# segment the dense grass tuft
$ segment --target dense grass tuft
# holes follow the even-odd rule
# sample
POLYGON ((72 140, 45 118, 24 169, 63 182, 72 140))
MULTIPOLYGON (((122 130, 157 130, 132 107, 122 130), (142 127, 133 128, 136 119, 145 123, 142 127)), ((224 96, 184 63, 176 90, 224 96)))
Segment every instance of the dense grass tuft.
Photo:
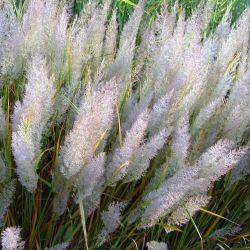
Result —
POLYGON ((249 157, 250 134, 249 125, 250 61, 249 41, 250 33, 250 4, 248 0, 193 1, 134 0, 100 1, 4 0, 0 4, 0 204, 1 245, 4 250, 15 249, 153 249, 250 249, 250 219, 249 157))

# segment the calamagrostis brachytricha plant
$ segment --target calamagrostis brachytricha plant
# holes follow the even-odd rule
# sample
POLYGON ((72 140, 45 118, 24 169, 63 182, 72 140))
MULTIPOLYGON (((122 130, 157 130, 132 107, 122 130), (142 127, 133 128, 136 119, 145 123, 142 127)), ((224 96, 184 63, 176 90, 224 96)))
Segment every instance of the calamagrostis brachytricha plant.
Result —
MULTIPOLYGON (((58 1, 35 0, 25 2, 23 13, 15 13, 14 8, 8 1, 4 1, 0 10, 0 74, 2 102, 5 106, 0 111, 0 132, 3 152, 9 147, 11 132, 11 143, 14 162, 5 154, 1 154, 1 174, 0 215, 2 220, 12 198, 16 176, 26 190, 38 193, 37 184, 48 183, 53 196, 54 223, 64 212, 67 216, 66 206, 74 206, 73 201, 80 206, 85 236, 87 238, 86 221, 89 216, 98 224, 102 220, 103 228, 91 231, 98 240, 97 245, 105 244, 110 235, 124 222, 140 229, 154 226, 160 220, 165 220, 167 224, 179 226, 187 222, 194 213, 208 204, 210 198, 207 193, 214 183, 234 167, 232 182, 247 174, 249 162, 247 155, 249 142, 250 100, 249 33, 250 9, 246 10, 236 24, 230 27, 230 18, 224 20, 212 34, 205 38, 202 32, 208 27, 212 9, 212 5, 200 5, 187 20, 184 13, 173 9, 171 13, 164 4, 154 23, 149 23, 143 19, 144 1, 140 1, 119 36, 117 32, 116 10, 112 8, 110 0, 101 5, 94 1, 89 2, 81 14, 74 19, 70 7, 58 1), (129 187, 130 192, 117 197, 116 191, 122 186, 129 187), (13 108, 6 107, 6 88, 11 97, 9 101, 13 108)), ((20 246, 19 229, 7 228, 2 235, 12 234, 20 246)), ((149 242, 148 249, 168 249, 164 243, 149 242)), ((65 243, 54 250, 68 247, 65 243)))

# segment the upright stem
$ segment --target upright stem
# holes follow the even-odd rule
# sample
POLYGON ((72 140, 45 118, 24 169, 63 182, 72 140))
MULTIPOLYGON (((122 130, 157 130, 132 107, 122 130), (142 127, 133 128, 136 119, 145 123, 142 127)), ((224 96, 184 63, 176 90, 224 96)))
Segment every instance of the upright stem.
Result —
POLYGON ((88 245, 87 233, 86 226, 85 214, 84 213, 83 201, 81 200, 79 203, 79 207, 80 211, 81 219, 83 229, 85 242, 86 250, 89 250, 88 245))

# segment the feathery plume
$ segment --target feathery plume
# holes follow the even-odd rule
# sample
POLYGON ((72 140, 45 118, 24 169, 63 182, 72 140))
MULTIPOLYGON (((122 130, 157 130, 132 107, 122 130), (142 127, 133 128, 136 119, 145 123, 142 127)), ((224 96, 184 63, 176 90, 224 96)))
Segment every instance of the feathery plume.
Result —
POLYGON ((61 173, 57 168, 55 172, 53 175, 53 182, 55 195, 53 201, 53 213, 57 216, 61 216, 64 212, 66 209, 68 199, 70 194, 71 188, 68 182, 68 181, 61 173))
POLYGON ((66 137, 64 145, 61 149, 60 156, 60 170, 67 179, 78 174, 94 155, 99 141, 104 134, 108 133, 112 125, 114 117, 114 109, 117 97, 117 86, 114 78, 88 95, 84 97, 78 114, 74 123, 73 129, 70 132, 66 137))
POLYGON ((149 118, 149 114, 148 110, 146 110, 140 114, 138 118, 135 122, 130 130, 126 134, 123 145, 122 147, 115 150, 110 163, 108 166, 106 174, 106 178, 109 184, 113 185, 116 182, 122 179, 126 175, 132 161, 136 154, 137 154, 143 140, 147 127, 149 118))
POLYGON ((141 216, 142 223, 141 227, 148 227, 152 226, 161 218, 167 215, 177 207, 180 201, 182 201, 185 197, 187 192, 188 192, 198 184, 194 181, 198 174, 198 168, 188 169, 190 170, 182 170, 180 171, 172 177, 166 180, 159 189, 151 192, 144 197, 144 202, 149 204, 141 216))
POLYGON ((4 183, 4 182, 6 179, 8 172, 7 166, 5 164, 2 157, 2 152, 0 152, 0 183, 4 183))
POLYGON ((81 200, 86 198, 87 197, 92 195, 93 191, 100 181, 104 176, 104 170, 105 172, 104 166, 106 158, 104 153, 101 154, 91 159, 87 165, 83 168, 79 174, 78 173, 77 179, 75 182, 75 187, 77 188, 78 194, 78 199, 81 200))
POLYGON ((103 49, 103 45, 105 33, 105 24, 108 14, 111 1, 112 0, 108 0, 104 2, 103 6, 99 8, 97 7, 92 14, 92 15, 88 23, 87 36, 88 43, 90 47, 91 53, 91 54, 94 58, 94 64, 97 65, 101 62, 101 57, 100 59, 103 49))
POLYGON ((220 75, 221 76, 226 72, 230 63, 238 53, 240 53, 245 50, 243 48, 248 47, 249 37, 250 27, 249 29, 250 13, 250 8, 247 8, 242 15, 234 28, 231 29, 228 38, 223 43, 218 55, 218 64, 220 75))
POLYGON ((28 74, 28 81, 25 89, 25 93, 22 102, 17 103, 13 114, 12 121, 13 132, 12 135, 12 147, 14 156, 17 166, 17 172, 19 180, 26 189, 31 192, 35 190, 37 184, 38 176, 36 172, 36 168, 35 163, 39 156, 40 152, 40 144, 43 134, 47 128, 47 124, 53 112, 53 96, 55 92, 53 84, 53 80, 48 78, 48 75, 45 60, 39 56, 35 56, 31 62, 28 74))
POLYGON ((219 108, 222 103, 223 100, 221 98, 217 98, 209 103, 204 107, 201 109, 194 122, 191 129, 193 134, 195 133, 203 127, 206 123, 212 116, 216 110, 218 108, 219 108))
POLYGON ((147 142, 145 143, 139 148, 135 157, 132 161, 129 167, 126 175, 124 179, 124 182, 128 182, 140 179, 149 167, 150 163, 150 159, 151 161, 157 154, 159 150, 163 147, 166 142, 167 137, 171 134, 170 133, 167 129, 164 129, 154 136, 147 142))
POLYGON ((126 83, 122 92, 126 90, 127 85, 130 80, 131 76, 132 61, 133 61, 135 46, 135 41, 143 13, 144 7, 144 0, 140 0, 133 13, 130 17, 128 22, 126 23, 121 35, 120 39, 120 43, 116 58, 115 58, 114 62, 107 73, 106 78, 110 79, 115 76, 120 76, 122 80, 126 83))
POLYGON ((98 237, 99 245, 101 245, 106 241, 108 236, 112 233, 119 227, 121 218, 121 213, 125 206, 125 204, 123 203, 111 203, 108 208, 108 210, 102 212, 101 216, 104 227, 101 231, 98 237))
POLYGON ((159 130, 159 128, 166 127, 168 127, 168 121, 170 124, 169 120, 170 120, 168 115, 171 105, 171 100, 173 96, 174 90, 171 90, 171 91, 159 99, 155 104, 150 114, 150 117, 148 129, 149 130, 151 134, 153 134, 159 130))
POLYGON ((10 180, 4 187, 1 193, 0 194, 0 199, 1 203, 0 208, 0 225, 2 226, 4 218, 4 216, 8 208, 12 202, 13 201, 13 197, 15 192, 15 188, 16 182, 13 178, 13 180, 10 180))
POLYGON ((8 227, 3 231, 1 235, 2 247, 3 250, 19 250, 24 249, 24 246, 25 242, 23 241, 22 240, 20 235, 21 231, 20 227, 8 227))
POLYGON ((6 123, 6 119, 4 111, 2 107, 2 98, 0 98, 0 137, 1 139, 5 138, 6 123))
POLYGON ((250 201, 246 201, 248 202, 245 202, 245 207, 244 211, 250 211, 250 201))
POLYGON ((217 180, 222 176, 224 175, 236 165, 239 161, 246 153, 248 149, 247 147, 243 147, 238 149, 236 148, 234 143, 228 140, 220 140, 213 146, 208 149, 207 152, 203 153, 197 162, 197 166, 199 167, 199 174, 200 178, 206 178, 207 181, 213 182, 217 180))
MULTIPOLYGON (((240 180, 244 180, 249 173, 250 173, 250 158, 249 149, 248 150, 248 151, 242 158, 236 166, 232 171, 230 183, 231 185, 240 180)), ((247 145, 248 149, 249 147, 249 142, 247 145)))
POLYGON ((170 162, 171 172, 175 172, 184 167, 185 167, 188 154, 188 150, 190 145, 190 141, 189 126, 188 122, 187 117, 184 117, 178 121, 177 127, 174 135, 172 141, 173 139, 172 146, 172 156, 170 162))
POLYGON ((27 57, 32 57, 38 54, 45 56, 47 55, 47 47, 51 38, 53 35, 54 29, 56 22, 56 17, 58 5, 57 1, 49 0, 50 1, 38 0, 33 1, 29 1, 27 8, 23 15, 22 20, 22 29, 25 36, 25 53, 27 57))
POLYGON ((153 225, 161 218, 169 214, 191 195, 206 194, 207 190, 211 187, 212 183, 228 172, 243 156, 246 152, 246 148, 234 149, 234 145, 232 142, 225 140, 221 140, 205 152, 198 160, 196 164, 192 167, 185 168, 180 170, 170 178, 166 179, 160 188, 145 195, 143 201, 148 204, 141 216, 142 223, 141 227, 149 227, 153 225))
POLYGON ((152 96, 150 93, 149 95, 138 102, 137 103, 138 93, 135 93, 131 95, 127 101, 123 114, 122 131, 124 132, 130 129, 140 114, 148 108, 152 100, 152 96))
POLYGON ((231 226, 230 224, 230 226, 226 226, 222 228, 216 230, 212 233, 210 234, 209 238, 214 239, 214 240, 217 239, 226 239, 226 237, 231 236, 238 235, 242 230, 242 228, 240 226, 236 225, 231 226))
POLYGON ((107 28, 105 41, 104 44, 104 50, 103 54, 105 59, 105 64, 106 66, 110 66, 112 64, 115 57, 116 49, 117 28, 116 13, 114 10, 111 19, 107 28))
POLYGON ((149 241, 151 242, 147 242, 147 244, 148 250, 168 250, 167 244, 163 242, 149 241))
POLYGON ((86 215, 86 217, 87 217, 99 207, 101 201, 101 197, 105 189, 105 179, 106 178, 103 177, 99 178, 99 182, 95 185, 93 190, 91 194, 84 199, 83 200, 84 207, 86 215))
POLYGON ((190 215, 192 216, 197 212, 198 212, 200 208, 206 206, 208 203, 210 199, 207 195, 198 195, 196 196, 191 197, 186 201, 185 201, 183 205, 179 207, 174 211, 173 212, 168 219, 168 224, 172 225, 176 225, 181 226, 182 224, 186 224, 190 219, 190 215))
POLYGON ((54 74, 58 77, 62 70, 63 70, 65 53, 66 49, 68 30, 68 22, 69 18, 68 9, 66 6, 60 6, 59 10, 58 8, 57 14, 55 18, 54 27, 53 26, 54 31, 52 37, 51 36, 50 41, 49 45, 47 49, 48 56, 51 61, 52 67, 54 74))
POLYGON ((44 249, 46 250, 65 250, 69 247, 70 243, 68 242, 63 242, 65 243, 61 243, 49 248, 44 249))
POLYGON ((145 0, 140 0, 135 8, 134 12, 133 12, 128 21, 125 25, 122 31, 122 33, 120 39, 120 44, 119 48, 125 48, 127 43, 134 43, 136 38, 139 27, 143 13, 144 10, 145 0))
POLYGON ((0 45, 1 43, 0 50, 0 69, 1 77, 6 76, 13 79, 17 78, 22 69, 23 60, 24 40, 24 36, 21 30, 21 26, 17 19, 17 18, 11 6, 4 6, 0 11, 0 45))

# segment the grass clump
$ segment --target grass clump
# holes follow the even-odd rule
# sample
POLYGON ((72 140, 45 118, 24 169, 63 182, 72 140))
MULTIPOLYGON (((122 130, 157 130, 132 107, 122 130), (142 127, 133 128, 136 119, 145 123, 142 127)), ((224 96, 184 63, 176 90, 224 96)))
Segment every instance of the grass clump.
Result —
POLYGON ((236 22, 226 13, 219 24, 215 22, 216 5, 204 2, 188 7, 180 3, 158 4, 151 19, 147 18, 152 2, 139 1, 136 6, 131 0, 123 3, 133 7, 126 23, 120 19, 121 12, 111 0, 100 3, 93 1, 84 3, 83 8, 76 17, 72 5, 57 1, 36 0, 21 4, 4 1, 0 7, 0 76, 1 89, 0 132, 1 139, 0 204, 3 249, 134 249, 147 247, 151 249, 210 249, 230 247, 248 247, 249 192, 247 183, 249 170, 249 77, 250 73, 249 54, 250 12, 247 8, 236 22))

